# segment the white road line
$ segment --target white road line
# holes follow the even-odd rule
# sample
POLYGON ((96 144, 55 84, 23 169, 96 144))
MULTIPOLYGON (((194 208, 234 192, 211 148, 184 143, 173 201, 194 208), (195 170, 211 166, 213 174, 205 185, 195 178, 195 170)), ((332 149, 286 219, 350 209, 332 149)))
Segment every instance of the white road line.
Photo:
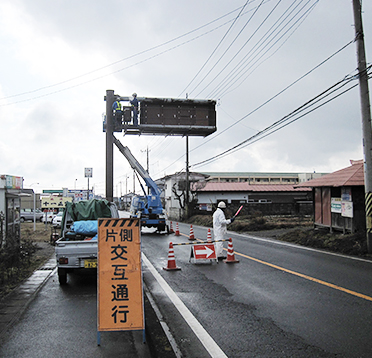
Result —
POLYGON ((142 259, 154 277, 177 309, 190 327, 208 352, 213 358, 228 358, 225 354, 217 344, 203 327, 192 314, 189 310, 168 284, 158 272, 147 258, 143 252, 142 255, 142 259))

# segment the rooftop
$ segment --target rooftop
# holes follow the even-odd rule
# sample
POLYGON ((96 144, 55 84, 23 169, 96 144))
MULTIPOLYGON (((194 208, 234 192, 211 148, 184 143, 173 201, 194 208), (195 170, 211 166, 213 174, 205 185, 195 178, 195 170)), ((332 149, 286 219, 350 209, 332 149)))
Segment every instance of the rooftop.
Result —
POLYGON ((207 182, 204 188, 197 190, 202 192, 219 191, 234 191, 257 192, 296 192, 311 191, 311 189, 305 187, 297 188, 297 186, 284 184, 263 184, 251 185, 246 182, 225 182, 221 183, 211 182, 207 182))
POLYGON ((363 160, 359 160, 357 161, 351 160, 351 166, 323 176, 319 178, 315 179, 296 185, 296 187, 330 187, 353 186, 364 186, 364 175, 363 160))

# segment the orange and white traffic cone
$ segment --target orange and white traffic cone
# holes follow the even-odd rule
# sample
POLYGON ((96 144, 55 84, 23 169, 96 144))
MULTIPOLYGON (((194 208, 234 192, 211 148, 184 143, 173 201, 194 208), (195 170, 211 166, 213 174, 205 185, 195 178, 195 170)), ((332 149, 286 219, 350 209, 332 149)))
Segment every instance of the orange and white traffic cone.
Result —
POLYGON ((170 221, 170 228, 169 233, 174 233, 172 221, 170 221))
POLYGON ((190 225, 190 229, 189 240, 196 240, 194 234, 192 225, 190 225))
POLYGON ((178 222, 177 221, 176 226, 175 236, 180 236, 180 234, 178 222))
POLYGON ((176 264, 174 252, 173 245, 171 241, 169 245, 169 249, 168 258, 167 267, 163 267, 163 269, 168 271, 173 270, 181 270, 181 268, 177 267, 176 264))
POLYGON ((227 259, 223 260, 223 262, 228 263, 238 263, 239 261, 235 259, 234 249, 233 248, 232 240, 230 237, 228 245, 227 259))
POLYGON ((212 242, 212 237, 210 228, 208 228, 207 241, 208 242, 212 242))

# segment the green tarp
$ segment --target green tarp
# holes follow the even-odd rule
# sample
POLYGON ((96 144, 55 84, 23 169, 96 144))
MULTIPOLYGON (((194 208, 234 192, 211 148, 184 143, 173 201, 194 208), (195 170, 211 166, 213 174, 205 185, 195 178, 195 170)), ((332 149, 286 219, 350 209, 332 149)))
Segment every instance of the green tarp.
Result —
POLYGON ((73 221, 97 220, 99 218, 110 218, 111 216, 110 203, 106 200, 93 199, 88 201, 80 201, 75 203, 67 202, 66 205, 66 209, 63 218, 61 228, 63 232, 63 230, 67 211, 70 214, 73 221))

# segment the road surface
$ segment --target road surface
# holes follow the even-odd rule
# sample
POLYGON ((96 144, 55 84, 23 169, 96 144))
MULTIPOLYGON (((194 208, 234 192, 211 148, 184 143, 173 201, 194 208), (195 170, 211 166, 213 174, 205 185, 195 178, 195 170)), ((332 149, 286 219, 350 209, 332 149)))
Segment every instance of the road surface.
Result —
MULTIPOLYGON (((217 345, 215 356, 242 357, 372 357, 372 331, 370 327, 372 320, 372 261, 328 253, 267 239, 261 239, 243 235, 231 234, 236 257, 240 262, 236 264, 217 263, 209 264, 190 264, 190 246, 174 246, 175 259, 180 271, 166 271, 162 268, 167 266, 169 241, 176 243, 189 242, 189 225, 180 224, 181 236, 149 234, 141 236, 144 256, 144 277, 172 331, 183 356, 193 356, 196 348, 199 357, 213 356, 207 345, 202 343, 204 339, 217 345), (192 323, 185 323, 184 317, 190 314, 204 331, 199 338, 192 323), (175 305, 184 305, 188 313, 176 309, 172 299, 174 293, 182 302, 175 305), (163 278, 169 288, 168 293, 161 283, 163 278)), ((195 238, 207 240, 207 229, 193 226, 195 238)))

